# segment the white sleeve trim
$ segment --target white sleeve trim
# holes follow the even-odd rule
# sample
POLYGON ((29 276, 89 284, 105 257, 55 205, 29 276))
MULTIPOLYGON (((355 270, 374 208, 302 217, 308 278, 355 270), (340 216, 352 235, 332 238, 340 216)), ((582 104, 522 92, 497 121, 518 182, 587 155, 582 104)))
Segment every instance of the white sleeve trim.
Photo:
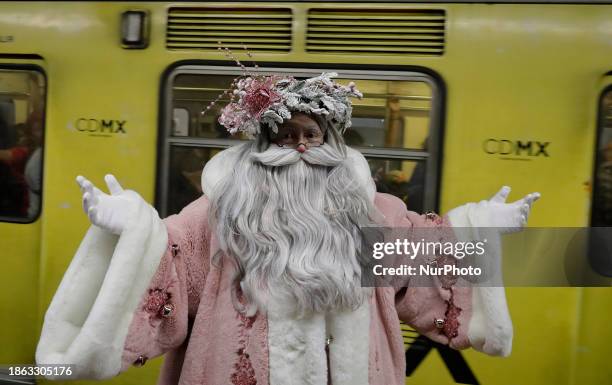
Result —
POLYGON ((140 198, 138 207, 121 236, 113 235, 95 226, 91 226, 72 260, 46 313, 41 335, 36 352, 36 363, 41 364, 74 364, 73 378, 103 379, 115 376, 120 372, 123 349, 133 314, 158 267, 167 245, 167 232, 155 209, 140 198))
POLYGON ((485 221, 485 210, 487 210, 487 201, 482 201, 478 203, 470 203, 451 210, 447 215, 458 239, 462 241, 469 241, 487 239, 485 257, 493 259, 486 265, 500 267, 498 283, 488 285, 484 283, 472 286, 472 314, 468 330, 468 338, 472 346, 477 350, 487 354, 507 357, 512 351, 513 328, 507 304, 504 288, 501 284, 501 241, 499 233, 495 228, 488 231, 485 221))

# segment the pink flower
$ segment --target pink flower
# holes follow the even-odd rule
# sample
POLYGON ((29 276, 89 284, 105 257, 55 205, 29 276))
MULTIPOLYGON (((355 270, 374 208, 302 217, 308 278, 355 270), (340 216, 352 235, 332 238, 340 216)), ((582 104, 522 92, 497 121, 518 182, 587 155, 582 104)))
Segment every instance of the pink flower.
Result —
POLYGON ((281 100, 281 96, 274 89, 276 78, 270 76, 263 79, 254 79, 246 85, 245 89, 246 93, 242 98, 242 103, 245 109, 252 118, 259 119, 262 114, 273 104, 281 100))
POLYGON ((226 127, 231 134, 235 134, 242 125, 249 119, 247 115, 243 109, 236 103, 231 103, 223 108, 222 113, 218 120, 220 124, 226 127))
POLYGON ((167 291, 160 289, 151 289, 147 298, 145 302, 144 307, 145 311, 149 312, 149 313, 157 315, 160 311, 163 306, 167 303, 170 297, 169 293, 167 291))

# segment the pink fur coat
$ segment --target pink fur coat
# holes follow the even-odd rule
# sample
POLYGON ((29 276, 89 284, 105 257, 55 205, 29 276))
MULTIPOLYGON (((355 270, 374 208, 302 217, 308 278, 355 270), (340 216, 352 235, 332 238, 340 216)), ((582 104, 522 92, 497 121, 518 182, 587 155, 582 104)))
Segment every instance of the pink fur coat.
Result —
MULTIPOLYGON (((247 318, 233 308, 231 296, 234 268, 225 257, 218 263, 211 263, 212 256, 221 252, 208 224, 208 199, 204 195, 176 214, 161 221, 154 209, 143 201, 137 215, 119 238, 94 226, 90 228, 67 271, 47 312, 36 356, 38 364, 76 364, 75 377, 99 379, 113 377, 133 365, 144 365, 147 359, 165 354, 164 364, 158 383, 192 385, 286 385, 290 384, 311 385, 402 385, 405 380, 404 348, 399 322, 403 321, 431 339, 458 349, 473 347, 488 354, 508 356, 511 348, 512 330, 503 288, 461 287, 440 287, 376 288, 368 302, 357 311, 326 318, 292 320, 271 312, 247 318)), ((382 217, 380 225, 445 228, 478 224, 468 209, 455 209, 449 216, 421 215, 408 211, 401 200, 390 195, 377 193, 371 196, 382 217)))

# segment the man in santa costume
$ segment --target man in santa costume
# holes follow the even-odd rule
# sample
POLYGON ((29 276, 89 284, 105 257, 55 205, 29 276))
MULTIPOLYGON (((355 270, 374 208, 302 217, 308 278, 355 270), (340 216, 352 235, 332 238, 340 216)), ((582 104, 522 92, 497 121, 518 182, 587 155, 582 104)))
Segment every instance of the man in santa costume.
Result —
MULTIPOLYGON (((505 203, 510 188, 503 187, 493 198, 455 208, 442 217, 433 214, 421 215, 409 211, 399 198, 376 192, 367 161, 360 153, 344 145, 342 134, 351 124, 351 97, 362 97, 354 84, 342 86, 333 81, 334 73, 303 80, 251 74, 236 80, 229 91, 230 103, 225 106, 219 121, 232 133, 245 132, 254 139, 221 152, 207 163, 202 175, 203 195, 177 214, 164 219, 134 191, 123 189, 111 174, 104 177, 111 194, 104 193, 83 177, 76 178, 83 193, 83 206, 92 224, 76 253, 48 309, 36 355, 37 364, 74 364, 74 377, 100 379, 112 377, 151 358, 166 354, 158 384, 211 385, 367 385, 404 385, 405 365, 400 320, 433 340, 457 349, 472 347, 489 355, 510 355, 513 332, 503 288, 497 285, 456 285, 453 280, 439 280, 440 284, 366 288, 361 286, 363 267, 368 264, 360 252, 364 226, 425 228, 442 233, 461 228, 492 228, 496 234, 520 230, 526 223, 532 203, 540 196, 536 192, 512 203, 505 203)), ((499 242, 490 242, 487 256, 499 265, 499 242)))

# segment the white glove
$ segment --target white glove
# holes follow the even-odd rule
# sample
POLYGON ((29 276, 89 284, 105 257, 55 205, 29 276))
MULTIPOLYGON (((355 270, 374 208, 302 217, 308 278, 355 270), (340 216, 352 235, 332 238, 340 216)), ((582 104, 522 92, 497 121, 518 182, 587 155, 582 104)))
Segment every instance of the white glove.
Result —
POLYGON ((537 192, 531 193, 520 199, 514 202, 510 203, 505 202, 511 190, 509 186, 503 186, 490 200, 480 202, 478 206, 484 206, 486 211, 487 223, 489 227, 499 228, 501 233, 510 233, 520 231, 526 225, 530 212, 531 207, 534 202, 539 199, 541 195, 537 192))
POLYGON ((92 224, 117 235, 121 234, 126 227, 129 219, 134 213, 138 206, 138 202, 141 198, 136 192, 129 190, 124 190, 116 179, 112 174, 107 174, 104 178, 111 195, 106 194, 95 186, 88 180, 82 176, 77 176, 76 180, 80 187, 83 194, 83 208, 89 219, 92 224))

